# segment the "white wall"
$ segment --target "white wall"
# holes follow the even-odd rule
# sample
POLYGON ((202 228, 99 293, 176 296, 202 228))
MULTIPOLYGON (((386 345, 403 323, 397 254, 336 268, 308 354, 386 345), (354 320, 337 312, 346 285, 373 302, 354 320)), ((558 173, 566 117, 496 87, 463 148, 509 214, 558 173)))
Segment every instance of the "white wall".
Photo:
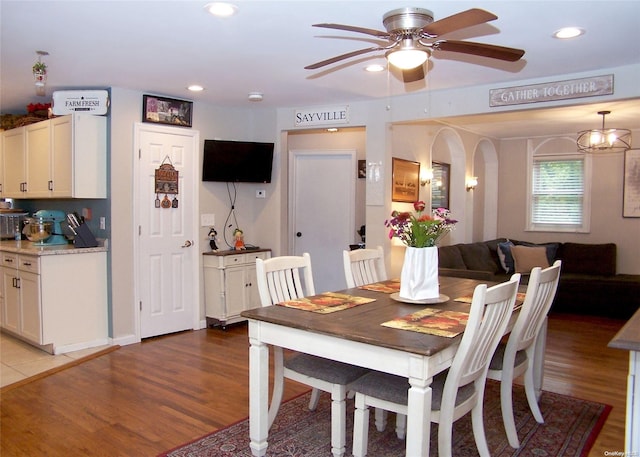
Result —
MULTIPOLYGON (((548 242, 607 243, 612 242, 617 244, 617 273, 640 274, 640 218, 622 218, 623 181, 623 154, 594 155, 592 159, 591 216, 591 227, 589 233, 556 233, 526 232, 527 153, 526 139, 501 142, 499 154, 500 171, 499 172, 498 236, 534 242, 548 242)), ((562 148, 563 141, 549 142, 562 148)), ((545 139, 533 139, 534 147, 545 139)), ((631 135, 638 138, 640 131, 634 130, 631 135)))
MULTIPOLYGON (((388 253, 392 249, 384 223, 391 211, 391 157, 413 158, 426 162, 438 131, 432 120, 440 117, 549 107, 628 98, 640 98, 637 76, 640 72, 640 64, 626 67, 562 76, 567 79, 594 76, 605 72, 614 74, 616 83, 615 94, 597 99, 539 103, 529 107, 516 106, 490 109, 487 105, 489 86, 483 86, 349 103, 350 126, 365 127, 367 162, 381 163, 382 178, 378 181, 367 180, 366 191, 367 245, 383 245, 388 253)), ((287 236, 286 152, 288 148, 287 132, 296 130, 294 108, 262 109, 252 105, 246 109, 218 107, 194 102, 194 129, 200 130, 200 139, 219 138, 276 142, 273 183, 265 185, 246 184, 238 186, 237 215, 249 243, 273 248, 275 254, 285 253, 287 236), (255 199, 255 191, 258 187, 267 189, 267 199, 255 199)), ((112 318, 113 337, 121 344, 126 344, 134 333, 132 226, 132 196, 133 124, 141 119, 142 93, 115 88, 112 91, 111 116, 112 318)), ((640 219, 621 219, 621 156, 601 158, 594 168, 601 176, 594 188, 595 198, 591 234, 552 236, 559 241, 572 240, 596 243, 612 241, 618 244, 619 272, 640 273, 640 258, 636 239, 640 229, 640 219)), ((498 145, 499 173, 498 235, 540 241, 547 239, 535 234, 523 234, 524 170, 523 148, 516 142, 502 142, 498 145)), ((455 214, 465 228, 455 234, 456 241, 472 241, 474 196, 464 190, 464 175, 471 174, 475 166, 474 153, 482 141, 496 141, 456 130, 450 132, 448 145, 463 151, 453 176, 457 176, 452 196, 463 213, 455 214)), ((200 186, 200 213, 215 213, 217 227, 223 222, 229 210, 226 184, 205 183, 200 186)), ((209 248, 206 239, 207 228, 201 228, 199 241, 203 251, 209 248)), ((388 269, 390 275, 399 276, 398 256, 394 253, 393 268, 388 269)), ((516 84, 533 84, 545 81, 527 80, 516 84)), ((483 219, 496 217, 484 212, 483 219)), ((201 293, 201 311, 204 306, 201 293)), ((199 159, 201 164, 202 144, 199 159)))
MULTIPOLYGON (((110 170, 111 232, 111 336, 117 344, 128 344, 136 341, 134 292, 133 223, 133 196, 134 125, 142 119, 142 93, 119 88, 111 88, 110 170)), ((216 138, 232 140, 267 141, 276 142, 275 111, 266 109, 217 107, 194 102, 193 129, 199 130, 201 143, 198 149, 198 177, 201 176, 202 156, 204 140, 216 138)), ((238 184, 236 210, 238 222, 245 232, 246 241, 258 245, 269 245, 271 240, 279 236, 279 226, 272 221, 278 220, 280 207, 278 197, 278 167, 274 166, 274 181, 270 184, 238 184), (256 188, 266 188, 267 199, 255 199, 256 188)), ((200 213, 214 213, 216 220, 216 228, 220 231, 230 208, 226 185, 222 183, 204 183, 200 182, 200 213)), ((201 227, 199 243, 201 252, 208 251, 207 227, 201 227)), ((200 293, 200 315, 204 319, 203 289, 200 293)))

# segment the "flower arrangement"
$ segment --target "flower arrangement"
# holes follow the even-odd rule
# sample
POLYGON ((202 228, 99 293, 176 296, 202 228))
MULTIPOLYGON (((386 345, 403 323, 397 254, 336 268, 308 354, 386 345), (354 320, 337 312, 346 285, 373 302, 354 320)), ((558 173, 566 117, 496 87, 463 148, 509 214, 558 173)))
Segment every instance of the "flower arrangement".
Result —
POLYGON ((52 106, 51 103, 29 103, 26 108, 28 113, 32 114, 38 112, 38 111, 42 112, 42 111, 46 112, 52 106))
POLYGON ((385 226, 390 228, 389 238, 398 237, 406 246, 420 248, 436 246, 442 237, 452 230, 457 221, 450 218, 450 213, 448 209, 444 208, 438 208, 433 210, 432 215, 426 214, 422 214, 426 207, 424 201, 418 201, 413 204, 416 213, 393 211, 391 215, 391 219, 385 221, 385 226))
POLYGON ((36 62, 35 62, 32 68, 32 72, 35 74, 36 73, 46 73, 47 69, 47 65, 44 62, 38 61, 36 62))

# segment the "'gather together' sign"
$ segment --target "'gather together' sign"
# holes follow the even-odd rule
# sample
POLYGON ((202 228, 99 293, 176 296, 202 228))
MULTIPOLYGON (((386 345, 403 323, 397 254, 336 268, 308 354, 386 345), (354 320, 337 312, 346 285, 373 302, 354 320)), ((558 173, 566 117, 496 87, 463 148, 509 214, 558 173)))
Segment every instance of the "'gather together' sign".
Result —
POLYGON ((599 95, 606 95, 613 94, 613 75, 600 76, 531 85, 519 86, 490 90, 490 107, 522 104, 587 97, 599 95))

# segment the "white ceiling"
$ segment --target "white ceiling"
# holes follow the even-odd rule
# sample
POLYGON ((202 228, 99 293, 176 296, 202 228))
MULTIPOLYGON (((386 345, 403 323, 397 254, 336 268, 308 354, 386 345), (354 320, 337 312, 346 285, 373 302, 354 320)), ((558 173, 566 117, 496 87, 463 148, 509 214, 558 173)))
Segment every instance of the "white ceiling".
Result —
MULTIPOLYGON (((315 71, 305 70, 304 66, 337 55, 380 43, 368 35, 311 27, 313 23, 332 22, 382 30, 382 16, 389 10, 406 6, 429 8, 437 20, 476 6, 495 13, 499 20, 443 36, 525 49, 524 59, 516 63, 495 62, 490 59, 446 53, 435 54, 426 81, 431 90, 490 84, 502 87, 533 78, 559 78, 563 75, 640 63, 640 4, 637 0, 615 1, 494 1, 367 1, 363 0, 287 1, 234 1, 240 8, 235 16, 225 19, 211 17, 203 8, 207 1, 74 1, 50 0, 46 1, 0 0, 0 112, 23 113, 28 103, 49 101, 35 95, 31 67, 37 58, 36 49, 50 52, 44 60, 49 68, 47 92, 66 89, 117 87, 226 106, 250 106, 248 92, 263 92, 264 100, 253 106, 294 107, 348 102, 427 90, 424 84, 403 85, 392 73, 369 74, 362 69, 368 63, 386 63, 380 53, 368 54, 315 71), (550 37, 556 29, 569 25, 584 27, 588 32, 576 40, 562 41, 550 37), (187 86, 198 82, 207 89, 198 95, 187 91, 187 86)), ((499 114, 444 120, 493 137, 533 135, 539 125, 544 123, 547 134, 572 132, 600 126, 601 118, 594 113, 600 109, 612 110, 606 125, 625 128, 640 128, 640 104, 639 100, 594 106, 528 111, 522 114, 499 114)))

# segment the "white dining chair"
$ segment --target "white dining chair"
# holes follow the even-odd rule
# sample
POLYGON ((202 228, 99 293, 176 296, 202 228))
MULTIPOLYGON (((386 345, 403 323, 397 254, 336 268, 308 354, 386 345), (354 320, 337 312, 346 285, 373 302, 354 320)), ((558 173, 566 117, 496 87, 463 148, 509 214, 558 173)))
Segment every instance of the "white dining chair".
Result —
POLYGON ((388 279, 386 272, 384 260, 384 252, 382 246, 371 249, 358 249, 351 251, 343 250, 343 261, 345 277, 348 288, 352 288, 381 281, 388 279))
MULTIPOLYGON (((319 399, 320 391, 331 393, 331 438, 332 454, 337 457, 341 456, 345 453, 346 433, 346 396, 353 382, 369 371, 367 369, 302 353, 294 353, 285 358, 282 347, 274 346, 274 386, 268 414, 269 428, 275 419, 281 403, 285 377, 312 387, 312 394, 308 409, 315 410, 319 399)), ((269 306, 289 300, 315 295, 310 256, 307 252, 300 256, 283 256, 266 259, 256 259, 256 268, 258 289, 262 306, 269 306)))
POLYGON ((545 269, 538 267, 532 268, 524 301, 515 324, 506 343, 502 342, 498 345, 490 363, 487 378, 501 381, 501 406, 503 421, 509 444, 514 448, 518 448, 520 444, 515 425, 512 397, 512 387, 514 378, 524 374, 525 391, 530 410, 538 423, 544 422, 539 406, 534 382, 535 368, 534 360, 536 343, 556 293, 561 267, 561 261, 557 260, 553 265, 545 269))
MULTIPOLYGON (((483 416, 483 398, 489 361, 506 329, 513 310, 521 274, 516 273, 506 282, 487 288, 487 284, 480 284, 475 288, 466 327, 450 368, 433 377, 430 421, 438 424, 438 456, 447 457, 452 456, 452 434, 453 422, 471 411, 474 437, 480 456, 489 457, 489 452, 484 431, 483 416)), ((410 386, 407 378, 376 371, 372 371, 355 382, 352 387, 356 392, 354 423, 353 457, 364 457, 367 452, 368 439, 369 407, 375 407, 396 413, 396 432, 400 438, 404 438, 408 408, 408 393, 410 386)))

